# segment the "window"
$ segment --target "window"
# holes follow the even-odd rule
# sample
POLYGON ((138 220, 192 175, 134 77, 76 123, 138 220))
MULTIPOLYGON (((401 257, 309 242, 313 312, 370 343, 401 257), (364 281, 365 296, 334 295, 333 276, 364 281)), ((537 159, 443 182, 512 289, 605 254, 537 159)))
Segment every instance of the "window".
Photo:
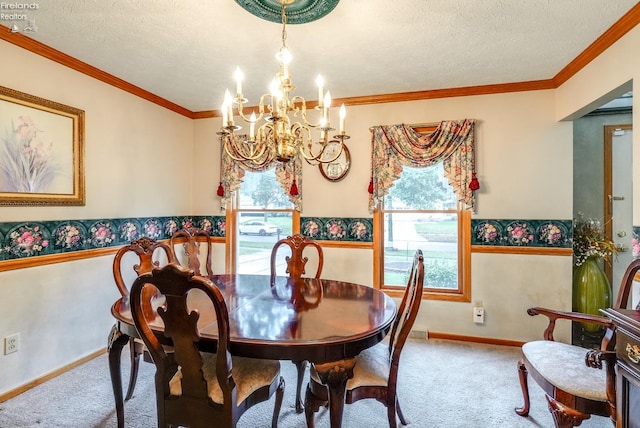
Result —
POLYGON ((252 172, 246 171, 243 182, 238 193, 238 198, 236 214, 236 240, 235 265, 237 273, 246 274, 269 274, 271 249, 278 240, 292 234, 293 228, 294 209, 285 192, 275 178, 275 168, 262 172, 252 172))
POLYGON ((422 249, 425 261, 425 295, 438 299, 470 301, 468 282, 468 257, 469 251, 468 238, 470 217, 468 212, 459 208, 456 196, 443 174, 443 166, 441 162, 433 166, 422 168, 404 167, 401 175, 384 199, 384 206, 379 212, 377 240, 382 262, 379 275, 381 287, 387 291, 401 293, 406 285, 411 264, 416 249, 422 249))

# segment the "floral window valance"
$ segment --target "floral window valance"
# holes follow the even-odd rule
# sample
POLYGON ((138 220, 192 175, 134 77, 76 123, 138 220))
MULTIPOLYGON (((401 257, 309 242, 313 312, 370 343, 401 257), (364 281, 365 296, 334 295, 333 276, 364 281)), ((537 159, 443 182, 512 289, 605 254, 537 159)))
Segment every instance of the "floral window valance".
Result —
POLYGON ((401 175, 403 166, 416 167, 427 167, 443 161, 444 174, 457 196, 459 201, 464 203, 466 207, 473 210, 475 203, 474 191, 479 188, 475 173, 474 133, 475 119, 466 119, 457 121, 442 121, 433 133, 426 135, 419 134, 410 126, 404 124, 385 126, 373 126, 372 131, 372 165, 371 182, 369 188, 369 208, 371 212, 378 208, 383 198, 401 175))
POLYGON ((227 205, 231 202, 233 195, 240 187, 244 178, 245 171, 260 172, 275 168, 276 179, 279 183, 296 209, 300 211, 302 207, 302 195, 301 190, 302 186, 301 161, 298 157, 286 163, 279 162, 275 157, 267 155, 258 163, 237 161, 230 157, 223 149, 221 152, 221 167, 220 184, 218 190, 218 194, 221 198, 221 209, 225 209, 227 205))

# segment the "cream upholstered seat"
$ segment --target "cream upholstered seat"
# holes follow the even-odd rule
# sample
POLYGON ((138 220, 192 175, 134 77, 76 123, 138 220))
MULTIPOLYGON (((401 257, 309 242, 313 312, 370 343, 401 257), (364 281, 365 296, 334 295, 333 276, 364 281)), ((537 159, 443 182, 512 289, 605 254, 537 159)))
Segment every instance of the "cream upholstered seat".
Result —
MULTIPOLYGON (((233 376, 236 381, 237 397, 237 402, 243 402, 253 393, 258 389, 266 385, 273 383, 278 377, 280 373, 280 366, 277 361, 246 358, 245 357, 232 357, 233 376)), ((222 388, 221 388, 216 376, 216 354, 206 353, 201 353, 202 361, 202 368, 207 384, 208 395, 214 403, 222 404, 224 401, 222 388)), ((178 396, 182 396, 182 371, 179 369, 170 382, 170 391, 171 395, 178 396)))
MULTIPOLYGON (((560 311, 536 307, 528 309, 528 315, 544 315, 550 320, 544 334, 544 339, 525 343, 522 347, 522 359, 518 361, 518 372, 524 400, 523 406, 515 409, 520 416, 528 416, 530 408, 530 402, 528 386, 528 373, 534 380, 544 390, 556 428, 567 428, 581 425, 582 421, 589 418, 592 414, 610 417, 615 424, 616 414, 616 391, 615 366, 616 358, 614 334, 614 324, 607 318, 593 315, 560 311), (590 350, 577 346, 554 341, 553 333, 556 323, 560 320, 598 324, 606 329, 599 349, 590 350)), ((635 260, 628 267, 623 277, 614 308, 621 309, 627 308, 635 275, 640 269, 640 260, 635 260)))
MULTIPOLYGON (((352 390, 359 387, 368 386, 379 386, 386 387, 388 383, 390 368, 388 344, 381 343, 364 351, 357 356, 354 371, 354 376, 347 381, 347 390, 352 390)), ((311 370, 311 376, 314 381, 321 384, 322 382, 315 370, 311 370)))
MULTIPOLYGON (((232 357, 230 351, 230 333, 228 309, 221 292, 211 281, 173 262, 162 268, 157 268, 135 280, 130 290, 131 312, 135 327, 148 349, 156 368, 155 382, 158 426, 165 428, 175 426, 194 427, 234 427, 244 412, 254 405, 276 395, 272 424, 276 428, 284 392, 284 381, 280 374, 280 361, 232 357), (217 348, 215 354, 201 352, 198 347, 200 336, 198 325, 200 311, 189 307, 188 296, 192 291, 206 294, 213 310, 206 316, 216 316, 212 323, 217 329, 217 348), (156 288, 163 300, 153 305, 141 298, 146 288, 156 288), (172 352, 167 352, 164 346, 166 342, 173 344, 172 352), (165 326, 161 333, 157 328, 158 324, 165 326), (149 306, 154 307, 153 313, 149 313, 149 306), (156 326, 154 331, 150 325, 156 326)), ((205 308, 198 306, 204 314, 205 308)))
POLYGON ((555 386, 571 394, 603 402, 607 402, 606 387, 606 372, 602 370, 595 370, 585 364, 586 350, 581 347, 553 341, 540 340, 529 342, 523 345, 522 350, 532 367, 539 373, 544 373, 545 378, 555 386), (548 358, 551 354, 555 358, 548 358))
MULTIPOLYGON (((387 341, 383 341, 357 355, 352 378, 348 380, 346 386, 345 403, 350 404, 363 399, 374 398, 387 408, 387 420, 390 428, 396 428, 398 416, 403 425, 409 424, 402 412, 398 401, 397 392, 398 371, 399 367, 401 352, 415 320, 421 303, 424 278, 424 264, 422 250, 416 250, 407 286, 395 320, 387 341)), ((314 428, 314 413, 328 401, 328 392, 313 364, 305 399, 305 411, 308 428, 314 428)))

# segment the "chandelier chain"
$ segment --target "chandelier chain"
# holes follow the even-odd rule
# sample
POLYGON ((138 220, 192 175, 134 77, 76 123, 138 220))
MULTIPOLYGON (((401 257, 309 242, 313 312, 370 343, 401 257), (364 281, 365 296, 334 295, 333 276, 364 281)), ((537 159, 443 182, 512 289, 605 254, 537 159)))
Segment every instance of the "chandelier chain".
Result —
POLYGON ((286 48, 286 37, 287 39, 286 26, 287 20, 285 11, 286 7, 286 2, 283 0, 282 3, 281 13, 282 29, 282 46, 286 48))

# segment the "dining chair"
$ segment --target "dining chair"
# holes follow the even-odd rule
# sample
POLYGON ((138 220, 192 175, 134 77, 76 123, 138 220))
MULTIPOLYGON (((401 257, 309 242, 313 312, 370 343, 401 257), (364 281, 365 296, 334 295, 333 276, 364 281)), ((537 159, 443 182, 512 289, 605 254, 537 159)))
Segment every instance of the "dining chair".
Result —
MULTIPOLYGON (((345 404, 351 404, 363 399, 375 399, 384 405, 387 409, 387 415, 390 428, 397 428, 397 416, 403 425, 407 425, 408 421, 403 414, 397 396, 398 373, 401 353, 415 321, 421 303, 424 279, 424 261, 422 251, 418 249, 415 253, 407 285, 390 333, 388 337, 388 343, 383 341, 367 349, 356 356, 353 377, 346 382, 345 404)), ((305 399, 305 413, 308 428, 314 428, 314 413, 328 402, 328 391, 312 363, 305 399)))
POLYGON ((276 395, 271 427, 276 427, 284 393, 284 380, 280 374, 280 361, 235 357, 230 354, 230 333, 228 309, 221 292, 209 279, 196 275, 194 271, 172 263, 137 278, 132 285, 130 296, 133 321, 156 366, 155 380, 158 427, 182 426, 187 427, 234 427, 244 412, 256 404, 270 399, 272 395, 276 395), (201 312, 189 306, 188 294, 196 291, 207 296, 215 313, 215 319, 202 320, 201 324, 217 327, 217 353, 201 352, 198 347, 200 336, 198 324, 201 312), (144 290, 149 287, 156 288, 161 297, 152 302, 146 301, 143 297, 144 290), (165 344, 172 344, 172 352, 166 352, 165 344), (147 316, 149 307, 153 308, 153 317, 147 316))
POLYGON ((212 268, 212 245, 209 233, 202 229, 190 227, 181 229, 174 232, 170 239, 170 247, 173 249, 175 257, 181 265, 194 271, 197 275, 201 276, 201 261, 200 248, 203 242, 207 250, 203 258, 207 275, 209 278, 213 275, 212 268), (182 242, 183 253, 187 260, 176 252, 176 245, 182 242))
MULTIPOLYGON (((291 278, 298 279, 303 277, 307 277, 306 266, 309 260, 304 251, 308 248, 315 250, 317 257, 317 264, 315 274, 310 277, 320 278, 323 266, 323 251, 321 246, 315 241, 300 234, 294 234, 276 242, 272 250, 270 260, 270 264, 271 284, 274 284, 277 274, 277 265, 279 252, 282 247, 289 247, 290 255, 285 256, 286 269, 285 273, 291 278)), ((297 369, 296 402, 296 412, 301 413, 305 410, 302 401, 302 386, 307 365, 307 361, 293 361, 297 369)))
MULTIPOLYGON (((123 257, 127 262, 130 255, 138 258, 130 261, 133 268, 133 275, 138 276, 149 272, 155 267, 159 266, 159 260, 154 260, 154 255, 157 249, 164 253, 167 263, 174 262, 173 253, 167 244, 147 237, 144 237, 133 241, 129 244, 121 247, 116 253, 113 263, 112 268, 114 280, 122 297, 129 297, 129 288, 126 283, 132 284, 133 280, 127 282, 123 270, 123 257)), ((139 339, 130 338, 129 341, 131 368, 128 388, 125 396, 125 400, 129 400, 132 396, 134 391, 138 373, 140 357, 144 354, 145 348, 143 342, 139 339)), ((151 295, 146 297, 150 299, 151 295)))
MULTIPOLYGON (((615 364, 616 360, 615 341, 615 328, 611 320, 605 317, 575 312, 567 312, 537 307, 526 310, 530 316, 543 315, 548 318, 548 324, 544 332, 544 340, 529 341, 522 346, 522 357, 518 362, 518 373, 524 400, 523 406, 515 409, 518 415, 528 416, 530 409, 530 401, 528 385, 528 373, 544 391, 556 427, 561 428, 578 426, 592 415, 597 415, 610 417, 615 426, 616 410, 616 385, 615 364), (555 341, 553 334, 558 320, 597 324, 604 327, 605 331, 599 349, 588 349, 578 346, 555 341)), ((623 277, 614 308, 619 309, 627 308, 635 275, 640 269, 640 260, 635 260, 628 267, 623 277)))

